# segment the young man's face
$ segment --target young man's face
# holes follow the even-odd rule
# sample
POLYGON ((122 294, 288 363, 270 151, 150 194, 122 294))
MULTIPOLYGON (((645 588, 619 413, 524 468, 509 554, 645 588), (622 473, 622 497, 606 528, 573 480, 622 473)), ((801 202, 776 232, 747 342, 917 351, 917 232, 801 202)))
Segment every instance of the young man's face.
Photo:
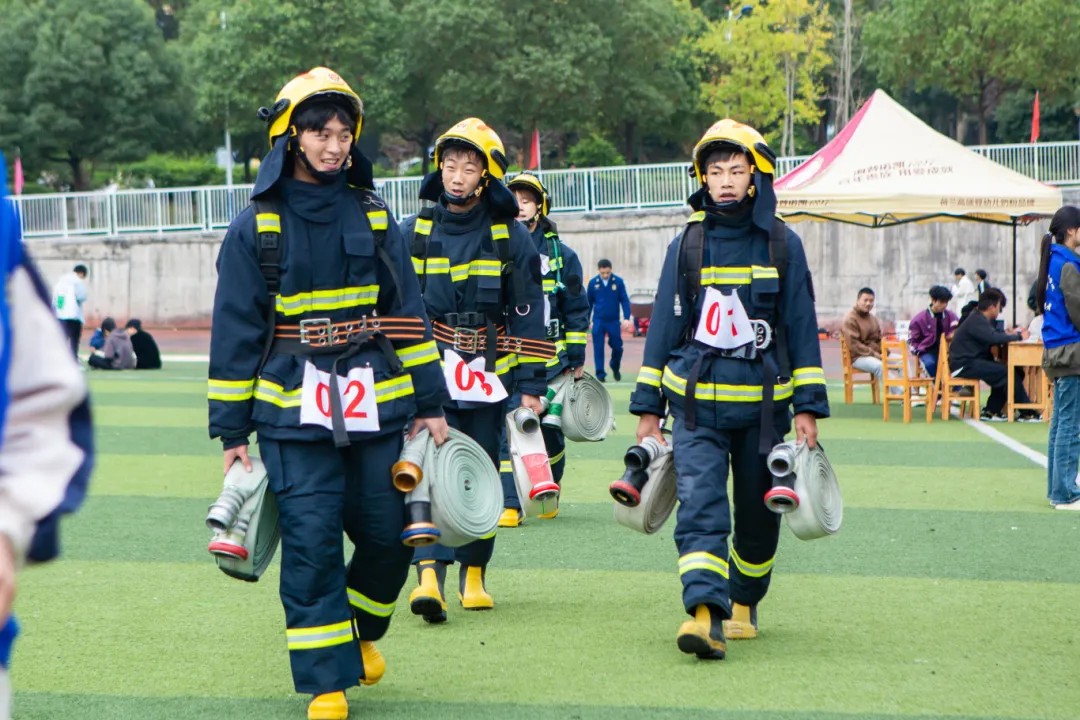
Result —
POLYGON ((526 190, 516 189, 513 191, 517 200, 519 211, 517 216, 517 220, 523 222, 534 220, 538 212, 538 205, 534 194, 526 190))
POLYGON ((745 198, 752 182, 752 173, 750 164, 744 155, 740 153, 736 153, 726 160, 714 160, 707 165, 705 178, 709 194, 713 201, 720 203, 737 202, 745 198))
POLYGON ((860 311, 868 313, 873 309, 875 302, 875 295, 867 293, 861 293, 857 299, 856 306, 860 311))
POLYGON ((598 268, 599 274, 604 281, 608 280, 612 274, 612 269, 610 266, 598 268))
POLYGON ((931 299, 930 306, 931 311, 936 314, 944 311, 947 305, 947 301, 943 300, 939 300, 931 299))
POLYGON ((1002 309, 1000 304, 996 304, 987 309, 984 313, 990 321, 996 321, 1000 314, 1002 309))
POLYGON ((477 154, 456 149, 450 149, 442 159, 441 168, 441 175, 445 191, 456 198, 465 198, 471 196, 476 190, 482 180, 485 168, 482 160, 477 154))
POLYGON ((319 130, 312 129, 301 131, 299 138, 300 145, 308 161, 317 171, 331 173, 340 170, 347 159, 354 139, 352 132, 346 124, 334 116, 319 130))

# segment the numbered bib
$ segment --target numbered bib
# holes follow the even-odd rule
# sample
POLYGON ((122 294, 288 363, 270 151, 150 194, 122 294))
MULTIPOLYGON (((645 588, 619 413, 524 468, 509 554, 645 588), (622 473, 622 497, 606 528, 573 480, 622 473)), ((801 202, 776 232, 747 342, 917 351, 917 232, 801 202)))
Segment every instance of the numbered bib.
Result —
POLYGON ((711 287, 706 290, 700 318, 695 335, 695 339, 716 348, 728 350, 755 342, 755 333, 737 292, 733 289, 728 296, 711 287))
POLYGON ((485 371, 485 358, 479 357, 467 364, 454 350, 445 350, 443 370, 450 397, 455 400, 488 403, 500 402, 509 395, 496 373, 485 371))
MULTIPOLYGON (((372 367, 355 367, 350 370, 347 376, 338 378, 338 387, 346 430, 350 432, 370 432, 380 430, 372 367)), ((301 424, 322 426, 332 430, 330 394, 330 374, 317 369, 309 359, 305 366, 301 400, 301 424)))

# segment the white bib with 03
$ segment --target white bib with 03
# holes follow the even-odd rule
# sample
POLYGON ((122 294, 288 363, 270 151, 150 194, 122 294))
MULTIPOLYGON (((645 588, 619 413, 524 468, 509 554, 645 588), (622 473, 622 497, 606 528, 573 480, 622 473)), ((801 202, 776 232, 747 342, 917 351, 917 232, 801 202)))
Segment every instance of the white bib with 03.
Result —
POLYGON ((495 372, 485 371, 485 358, 481 356, 467 363, 454 350, 446 349, 444 355, 443 372, 450 397, 455 400, 486 403, 494 403, 505 399, 509 394, 495 372))
POLYGON ((699 321, 695 335, 695 339, 716 348, 728 350, 740 347, 755 342, 755 332, 750 322, 736 290, 732 290, 728 295, 710 286, 706 290, 699 321))
MULTIPOLYGON (((380 429, 373 371, 371 367, 353 367, 345 377, 338 376, 338 388, 345 426, 347 432, 372 432, 380 429)), ((330 374, 317 369, 309 359, 305 366, 301 402, 300 424, 320 425, 332 430, 330 394, 330 374)))

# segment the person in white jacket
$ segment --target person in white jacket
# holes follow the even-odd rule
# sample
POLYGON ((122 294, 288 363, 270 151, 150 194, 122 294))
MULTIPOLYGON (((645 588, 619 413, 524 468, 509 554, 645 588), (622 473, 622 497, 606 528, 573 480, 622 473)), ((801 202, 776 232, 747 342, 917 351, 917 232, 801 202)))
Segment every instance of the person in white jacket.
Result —
POLYGON ((88 269, 84 264, 79 264, 74 267, 72 272, 62 276, 53 288, 53 301, 56 317, 60 320, 71 346, 73 354, 77 357, 84 320, 83 305, 87 298, 87 290, 85 280, 88 274, 88 269))
POLYGON ((954 268, 955 283, 951 289, 957 315, 959 315, 965 306, 970 302, 978 299, 974 284, 966 275, 966 271, 961 267, 954 268))

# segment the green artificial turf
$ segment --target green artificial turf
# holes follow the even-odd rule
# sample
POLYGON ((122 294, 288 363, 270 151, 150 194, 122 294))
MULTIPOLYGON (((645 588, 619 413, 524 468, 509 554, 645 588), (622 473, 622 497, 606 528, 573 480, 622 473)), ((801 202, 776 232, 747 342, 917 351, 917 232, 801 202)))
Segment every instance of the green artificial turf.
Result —
MULTIPOLYGON (((1050 511, 1045 500, 1045 471, 957 421, 884 424, 864 392, 848 407, 834 391, 834 419, 820 423, 821 439, 839 476, 845 499, 844 526, 836 537, 801 543, 784 527, 771 592, 760 607, 761 637, 730 644, 728 660, 710 664, 679 653, 673 639, 683 614, 671 520, 656 536, 641 536, 613 523, 607 485, 621 474, 621 455, 633 439, 635 420, 625 412, 631 385, 609 384, 618 410, 618 431, 604 443, 569 445, 561 515, 554 522, 529 518, 524 527, 500 531, 487 583, 498 604, 490 613, 465 613, 452 600, 448 624, 429 627, 407 611, 407 585, 388 635, 379 644, 390 666, 380 685, 349 690, 353 718, 557 718, 655 720, 875 720, 1076 718, 1080 704, 1080 639, 1069 620, 1080 602, 1080 514, 1050 511)), ((91 496, 79 514, 64 521, 64 559, 23 573, 16 610, 24 627, 12 662, 16 718, 30 720, 303 718, 307 699, 292 693, 274 563, 259 584, 240 583, 220 574, 206 550, 205 509, 220 488, 220 449, 205 433, 205 365, 175 365, 161 374, 92 374, 99 456, 91 496)), ((1045 454, 1046 425, 994 425, 1007 435, 1045 454)))

